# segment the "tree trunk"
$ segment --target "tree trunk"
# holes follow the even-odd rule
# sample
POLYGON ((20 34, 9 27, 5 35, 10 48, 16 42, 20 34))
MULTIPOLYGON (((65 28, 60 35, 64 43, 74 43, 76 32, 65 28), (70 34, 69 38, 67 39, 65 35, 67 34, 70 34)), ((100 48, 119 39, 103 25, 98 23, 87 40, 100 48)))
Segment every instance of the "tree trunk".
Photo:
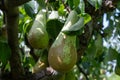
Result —
POLYGON ((8 43, 10 47, 11 51, 11 56, 9 61, 10 61, 11 70, 12 76, 14 80, 18 80, 24 73, 24 71, 21 65, 21 63, 19 54, 19 50, 18 35, 18 30, 19 16, 19 11, 17 7, 13 8, 9 8, 6 12, 6 21, 7 27, 8 39, 8 43))

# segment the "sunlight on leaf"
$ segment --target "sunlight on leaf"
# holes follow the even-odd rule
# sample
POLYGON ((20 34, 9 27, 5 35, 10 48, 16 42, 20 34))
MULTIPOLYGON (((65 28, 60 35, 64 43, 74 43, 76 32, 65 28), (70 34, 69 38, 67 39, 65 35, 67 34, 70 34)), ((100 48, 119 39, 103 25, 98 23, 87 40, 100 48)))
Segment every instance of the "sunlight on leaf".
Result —
POLYGON ((78 15, 84 17, 84 24, 89 23, 87 22, 91 21, 91 17, 88 13, 85 13, 78 15))

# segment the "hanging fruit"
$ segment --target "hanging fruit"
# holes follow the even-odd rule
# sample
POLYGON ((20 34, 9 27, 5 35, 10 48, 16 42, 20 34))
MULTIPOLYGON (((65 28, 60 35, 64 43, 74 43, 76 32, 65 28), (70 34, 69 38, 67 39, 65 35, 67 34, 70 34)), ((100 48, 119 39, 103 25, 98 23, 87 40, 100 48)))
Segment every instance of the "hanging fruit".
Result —
POLYGON ((52 45, 49 51, 48 57, 48 61, 50 66, 57 71, 64 73, 67 72, 72 69, 75 64, 77 59, 76 44, 76 38, 75 34, 74 36, 67 35, 63 33, 62 32, 63 29, 71 27, 71 25, 72 25, 78 21, 78 19, 77 12, 73 10, 73 12, 72 10, 68 16, 67 21, 66 21, 64 26, 63 27, 63 28, 52 45))
POLYGON ((40 10, 36 16, 36 17, 32 26, 28 34, 28 41, 30 45, 34 48, 38 48, 36 49, 41 48, 46 48, 48 45, 49 40, 47 31, 46 30, 46 12, 45 12, 42 10, 40 10))

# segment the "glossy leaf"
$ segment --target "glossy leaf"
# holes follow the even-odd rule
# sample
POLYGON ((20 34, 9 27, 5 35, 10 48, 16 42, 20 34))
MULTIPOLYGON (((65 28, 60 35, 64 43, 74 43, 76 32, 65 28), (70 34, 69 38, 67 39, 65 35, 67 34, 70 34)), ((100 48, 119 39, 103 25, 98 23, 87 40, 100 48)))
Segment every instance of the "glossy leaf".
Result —
POLYGON ((32 18, 36 17, 35 16, 36 11, 35 13, 36 6, 35 8, 35 2, 34 1, 30 1, 29 3, 24 4, 24 8, 27 14, 28 15, 32 18))
POLYGON ((71 35, 75 35, 78 34, 74 32, 80 31, 80 28, 81 30, 84 26, 84 18, 82 16, 77 22, 70 27, 68 28, 64 28, 62 31, 63 33, 71 35))
POLYGON ((79 6, 78 6, 81 12, 81 14, 85 13, 85 5, 84 0, 80 0, 79 6))
POLYGON ((84 19, 84 24, 86 24, 91 21, 91 16, 87 13, 83 13, 78 16, 85 18, 84 19))

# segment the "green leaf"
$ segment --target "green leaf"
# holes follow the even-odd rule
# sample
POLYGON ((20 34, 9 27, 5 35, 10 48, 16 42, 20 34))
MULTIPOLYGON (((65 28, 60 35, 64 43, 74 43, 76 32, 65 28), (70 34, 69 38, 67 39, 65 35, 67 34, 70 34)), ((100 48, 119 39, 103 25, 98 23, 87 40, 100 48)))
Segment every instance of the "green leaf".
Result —
POLYGON ((80 14, 80 17, 84 17, 84 24, 87 24, 90 20, 91 22, 91 17, 88 13, 87 13, 80 14))
POLYGON ((97 0, 86 0, 94 7, 95 7, 96 1, 97 0))
POLYGON ((106 77, 108 77, 107 80, 120 80, 120 76, 119 76, 114 73, 112 75, 108 76, 106 77))
POLYGON ((94 43, 94 40, 92 40, 89 44, 87 49, 86 52, 89 59, 89 60, 93 60, 96 53, 95 48, 96 50, 96 47, 94 43))
POLYGON ((64 10, 65 8, 63 4, 61 4, 58 10, 59 15, 65 15, 65 11, 64 10))
POLYGON ((79 6, 78 6, 81 12, 82 13, 80 14, 85 13, 85 4, 83 0, 80 0, 79 6))
POLYGON ((25 11, 28 15, 29 16, 32 18, 36 17, 35 16, 35 11, 36 7, 35 6, 35 2, 34 1, 30 1, 29 3, 24 4, 24 7, 25 11))
POLYGON ((72 10, 73 8, 73 4, 74 6, 73 2, 75 1, 71 0, 67 0, 69 5, 72 10))
POLYGON ((0 60, 3 64, 3 66, 6 65, 10 57, 11 53, 11 51, 8 44, 6 43, 0 42, 0 60))
POLYGON ((62 29, 62 32, 66 34, 72 35, 76 35, 77 33, 76 32, 80 31, 80 28, 81 30, 84 26, 84 18, 83 17, 79 17, 81 18, 74 24, 70 27, 69 27, 62 29))
POLYGON ((65 80, 76 80, 75 74, 73 70, 72 68, 72 70, 66 73, 65 76, 65 80))
POLYGON ((117 59, 117 66, 119 66, 120 68, 120 54, 118 54, 117 59))
POLYGON ((48 20, 47 22, 46 29, 49 35, 49 36, 51 39, 55 39, 59 33, 63 26, 63 23, 57 19, 51 19, 53 20, 48 20))
POLYGON ((97 36, 97 39, 95 40, 96 52, 95 57, 99 57, 103 52, 103 42, 102 37, 99 33, 97 36))
POLYGON ((102 6, 102 0, 98 0, 99 7, 100 6, 102 6))
MULTIPOLYGON (((120 57, 118 54, 118 52, 114 49, 110 47, 106 53, 105 57, 106 55, 105 60, 105 62, 112 61, 112 60, 116 60, 117 58, 117 57, 119 57, 119 58, 118 59, 120 58, 120 57)), ((120 60, 118 60, 119 61, 120 61, 120 60)))
POLYGON ((26 20, 26 21, 23 26, 23 34, 24 34, 28 33, 33 23, 33 21, 31 20, 26 20))
POLYGON ((36 0, 39 5, 39 6, 42 10, 44 7, 44 10, 46 6, 45 1, 46 0, 36 0))
POLYGON ((80 0, 74 0, 74 3, 73 1, 75 8, 77 8, 80 2, 80 0))
POLYGON ((100 8, 102 4, 102 0, 87 0, 94 8, 95 6, 95 10, 99 9, 100 8))

